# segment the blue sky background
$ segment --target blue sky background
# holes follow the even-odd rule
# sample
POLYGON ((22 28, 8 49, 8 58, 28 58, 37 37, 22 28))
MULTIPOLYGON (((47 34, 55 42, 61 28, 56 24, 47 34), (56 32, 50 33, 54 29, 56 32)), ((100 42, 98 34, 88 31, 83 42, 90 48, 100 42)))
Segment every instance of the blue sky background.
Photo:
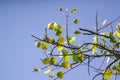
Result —
MULTIPOLYGON (((52 21, 55 21, 62 25, 65 25, 65 18, 63 14, 58 11, 58 7, 62 7, 63 9, 67 8, 72 9, 72 8, 76 8, 78 9, 78 13, 73 14, 70 19, 70 23, 74 18, 77 18, 81 20, 81 24, 76 27, 71 23, 70 24, 70 30, 78 29, 81 25, 83 27, 93 29, 90 27, 95 26, 95 19, 96 9, 99 13, 99 20, 100 22, 106 18, 108 22, 120 16, 120 8, 119 10, 120 1, 118 0, 0 0, 0 80, 51 80, 48 76, 43 73, 32 73, 33 68, 36 67, 42 67, 41 63, 40 62, 40 58, 43 57, 42 54, 43 51, 41 49, 37 49, 34 44, 34 40, 36 40, 30 35, 33 34, 37 36, 42 36, 45 27, 47 27, 47 24, 52 21)), ((87 75, 87 71, 86 68, 79 67, 74 70, 68 74, 67 73, 64 80, 88 80, 91 78, 87 75)))

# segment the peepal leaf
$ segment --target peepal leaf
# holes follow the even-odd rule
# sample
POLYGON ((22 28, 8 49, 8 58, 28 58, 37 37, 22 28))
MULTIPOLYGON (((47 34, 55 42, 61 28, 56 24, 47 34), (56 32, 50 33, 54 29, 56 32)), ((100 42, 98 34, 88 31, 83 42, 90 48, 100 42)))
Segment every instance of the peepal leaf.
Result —
POLYGON ((103 26, 106 24, 107 20, 105 19, 102 23, 103 26))
POLYGON ((108 70, 110 69, 106 70, 103 76, 105 79, 109 79, 112 78, 112 72, 113 74, 112 70, 108 70))
POLYGON ((80 20, 76 19, 74 21, 75 24, 79 24, 80 22, 80 20))
POLYGON ((74 13, 78 10, 75 8, 71 10, 71 13, 74 13))
POLYGON ((76 34, 81 34, 81 32, 77 30, 73 33, 76 34))
POLYGON ((64 77, 64 72, 60 71, 58 72, 57 73, 57 77, 61 79, 64 77))

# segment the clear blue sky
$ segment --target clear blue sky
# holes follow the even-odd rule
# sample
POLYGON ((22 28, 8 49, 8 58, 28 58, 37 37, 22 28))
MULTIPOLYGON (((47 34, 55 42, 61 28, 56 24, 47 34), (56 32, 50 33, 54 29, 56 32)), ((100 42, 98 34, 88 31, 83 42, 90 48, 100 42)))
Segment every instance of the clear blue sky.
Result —
MULTIPOLYGON (((57 8, 60 7, 72 9, 73 8, 78 8, 79 11, 72 17, 71 16, 72 19, 76 18, 80 18, 81 22, 80 26, 86 26, 86 28, 91 28, 85 25, 86 24, 94 26, 95 24, 95 15, 96 9, 99 13, 99 16, 100 20, 105 19, 109 21, 114 19, 119 16, 120 16, 120 7, 119 9, 120 1, 118 0, 18 0, 0 0, 0 80, 50 80, 50 78, 46 75, 42 73, 32 73, 33 68, 36 67, 42 67, 40 62, 40 58, 44 56, 40 55, 42 54, 42 50, 35 47, 34 42, 35 39, 31 37, 31 33, 38 36, 42 36, 44 28, 46 27, 49 22, 54 21, 58 22, 60 24, 64 25, 65 17, 59 12, 57 8)), ((79 67, 74 70, 68 74, 67 73, 64 80, 88 80, 91 79, 87 76, 85 76, 87 70, 84 68, 79 67), (78 78, 81 77, 80 79, 78 78)), ((71 27, 71 29, 76 29, 73 27, 75 26, 71 27)))

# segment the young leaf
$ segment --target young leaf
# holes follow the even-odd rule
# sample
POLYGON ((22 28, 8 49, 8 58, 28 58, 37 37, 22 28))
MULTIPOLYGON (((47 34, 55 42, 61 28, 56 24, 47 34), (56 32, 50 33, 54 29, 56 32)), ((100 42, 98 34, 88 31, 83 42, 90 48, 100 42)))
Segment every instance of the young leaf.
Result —
POLYGON ((120 32, 120 22, 116 27, 116 31, 120 32))
POLYGON ((103 26, 106 24, 107 20, 105 19, 102 23, 103 26))
POLYGON ((76 34, 81 34, 81 32, 77 30, 73 33, 76 34))
POLYGON ((40 72, 42 70, 37 68, 36 68, 32 69, 35 71, 32 72, 40 72))
POLYGON ((58 36, 62 36, 62 31, 56 31, 55 35, 58 36))
POLYGON ((57 40, 57 43, 63 45, 64 43, 64 39, 65 38, 61 37, 57 40))
POLYGON ((79 24, 80 22, 80 20, 76 19, 74 21, 75 24, 79 24))
POLYGON ((84 60, 84 59, 83 55, 79 53, 75 53, 72 57, 73 61, 76 62, 83 62, 84 60))
POLYGON ((103 77, 106 79, 108 79, 112 78, 112 72, 113 74, 112 70, 108 69, 107 69, 104 73, 103 77))
POLYGON ((51 73, 51 69, 49 69, 45 71, 44 74, 50 74, 51 73))
POLYGON ((48 58, 46 58, 41 62, 46 65, 49 64, 50 64, 50 59, 48 58))
POLYGON ((61 7, 57 8, 60 9, 58 10, 62 12, 63 10, 61 7))
POLYGON ((57 23, 55 22, 51 22, 48 24, 48 28, 51 30, 56 30, 57 26, 57 23))
POLYGON ((56 57, 52 57, 50 60, 51 65, 52 64, 56 64, 57 60, 57 58, 56 57))
POLYGON ((44 50, 46 50, 48 48, 48 44, 46 43, 38 42, 34 43, 36 44, 36 47, 41 48, 44 50))
POLYGON ((115 32, 118 37, 120 37, 120 32, 117 31, 115 32))
POLYGON ((71 13, 74 13, 78 10, 75 8, 71 10, 71 13))
POLYGON ((66 61, 62 63, 62 66, 67 69, 70 67, 70 66, 69 62, 66 61))
POLYGON ((70 43, 75 42, 76 42, 76 36, 73 36, 73 37, 69 39, 69 41, 70 43))
POLYGON ((64 72, 60 71, 58 72, 57 73, 57 77, 61 79, 64 77, 64 72))

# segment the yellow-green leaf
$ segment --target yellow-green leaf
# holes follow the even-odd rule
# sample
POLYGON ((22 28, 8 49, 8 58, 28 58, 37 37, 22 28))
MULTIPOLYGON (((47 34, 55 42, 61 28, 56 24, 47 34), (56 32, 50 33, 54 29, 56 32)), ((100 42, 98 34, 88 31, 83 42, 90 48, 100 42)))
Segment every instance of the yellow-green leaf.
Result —
POLYGON ((106 70, 105 71, 103 77, 106 79, 112 78, 112 74, 113 74, 112 70, 108 70, 110 69, 106 70))
POLYGON ((57 77, 61 79, 64 77, 64 72, 60 71, 58 72, 57 73, 57 77))
POLYGON ((57 60, 57 58, 56 57, 52 57, 50 60, 51 65, 52 64, 56 64, 57 60))
POLYGON ((75 8, 71 10, 71 13, 74 13, 78 10, 75 8))
POLYGON ((64 39, 65 38, 61 37, 57 40, 57 43, 63 45, 64 43, 64 39))
POLYGON ((62 36, 62 31, 56 31, 55 35, 58 36, 62 36))
POLYGON ((63 48, 63 46, 57 46, 57 47, 60 52, 63 48))
POLYGON ((73 36, 69 41, 70 43, 75 42, 76 42, 76 36, 73 36))
POLYGON ((92 51, 98 50, 97 49, 97 45, 92 45, 91 49, 92 47, 92 51))
POLYGON ((50 74, 51 73, 51 69, 49 69, 45 71, 44 74, 50 74))
POLYGON ((72 57, 73 61, 76 62, 83 62, 84 60, 84 58, 82 54, 80 53, 75 53, 72 57))
POLYGON ((119 38, 120 36, 120 32, 116 31, 116 34, 119 38))
POLYGON ((37 42, 35 43, 37 48, 42 48, 40 49, 46 50, 48 48, 48 44, 47 43, 37 42))
POLYGON ((62 12, 64 10, 60 7, 57 9, 62 12))
POLYGON ((81 32, 77 30, 73 33, 76 34, 81 34, 81 32))
POLYGON ((105 20, 107 19, 103 20, 102 25, 104 26, 106 24, 107 20, 105 20))
POLYGON ((42 69, 34 68, 34 70, 33 68, 34 72, 40 72, 41 70, 42 69))
POLYGON ((76 19, 74 21, 75 24, 79 24, 80 22, 80 20, 76 19))
POLYGON ((62 66, 67 69, 70 67, 70 63, 66 61, 62 63, 62 66))
POLYGON ((120 32, 120 22, 116 27, 116 31, 120 32))
POLYGON ((48 28, 51 30, 56 30, 57 26, 57 23, 55 22, 51 22, 48 24, 48 28))
POLYGON ((62 31, 63 29, 61 25, 57 25, 57 31, 62 31))
POLYGON ((49 64, 50 64, 50 59, 48 58, 46 58, 41 62, 46 65, 49 64))

